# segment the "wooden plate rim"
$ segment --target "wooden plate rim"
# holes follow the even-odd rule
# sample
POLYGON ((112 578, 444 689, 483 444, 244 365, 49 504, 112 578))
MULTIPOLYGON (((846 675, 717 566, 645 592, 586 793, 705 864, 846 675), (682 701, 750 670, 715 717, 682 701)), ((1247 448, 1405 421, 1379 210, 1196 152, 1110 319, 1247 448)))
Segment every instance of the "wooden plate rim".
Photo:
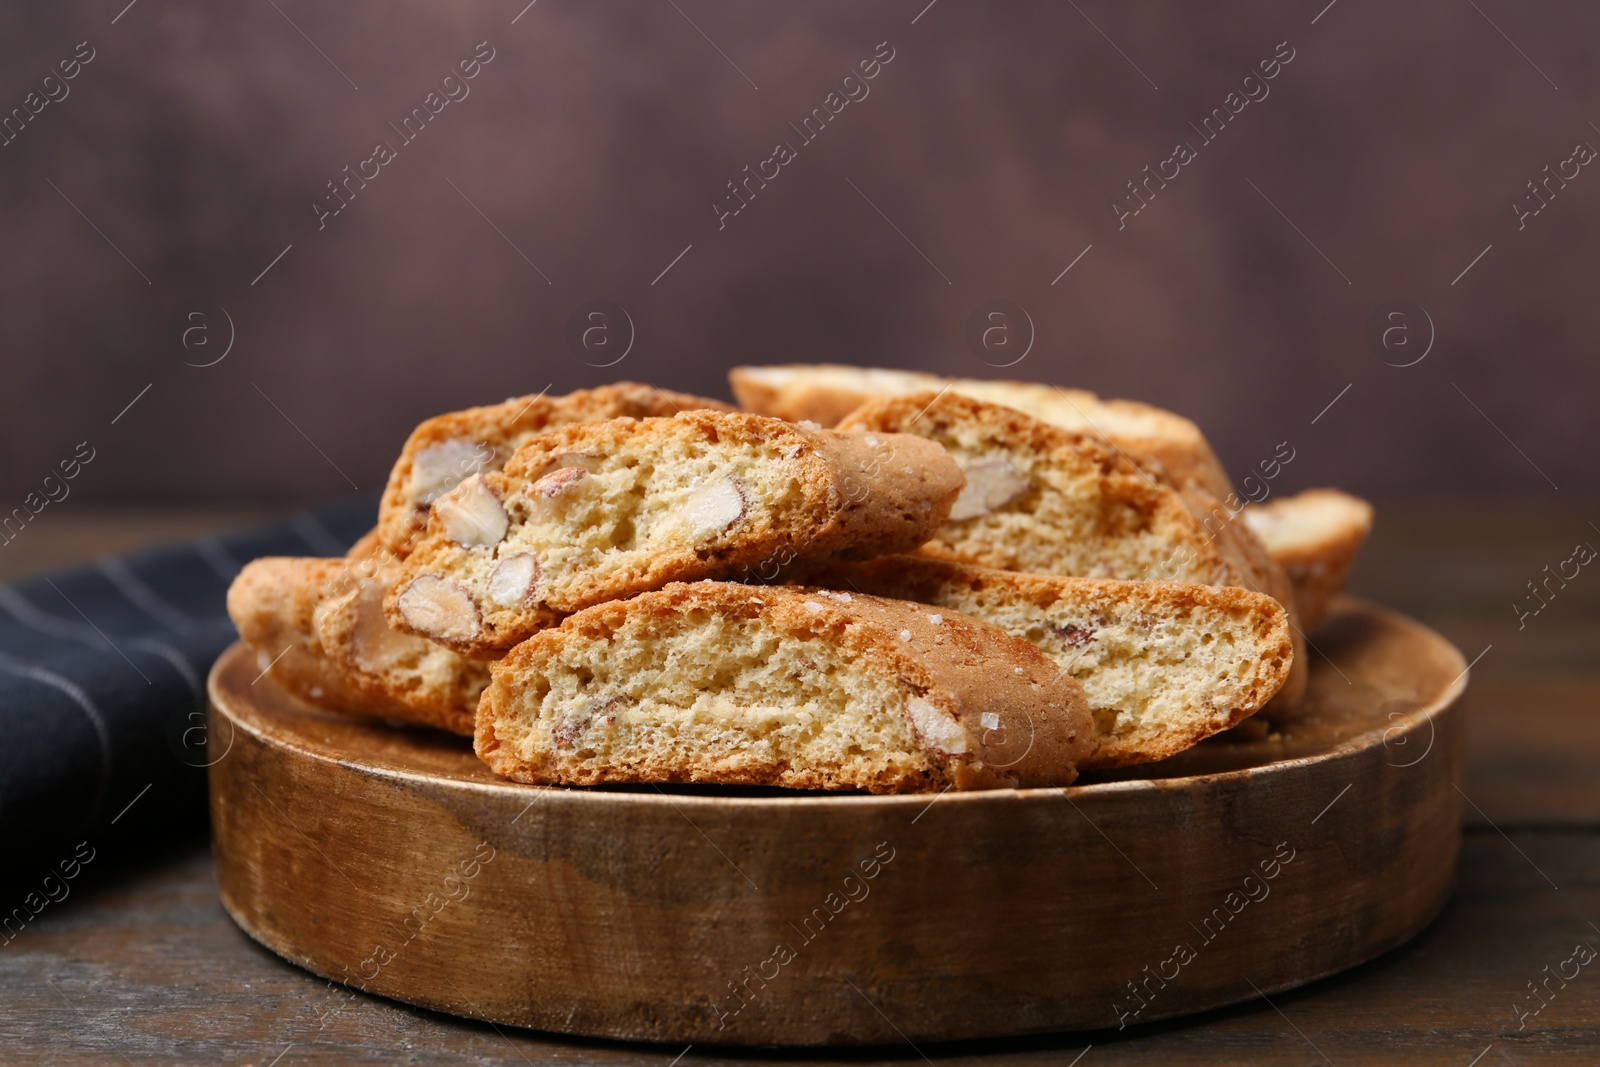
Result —
MULTIPOLYGON (((930 795, 945 803, 980 804, 1068 794, 1080 797, 1188 787, 1196 784, 1221 785, 1265 774, 1293 773, 1296 768, 1328 762, 1370 748, 1375 728, 1349 738, 1321 752, 1287 758, 1261 766, 1193 775, 1100 782, 1081 785, 930 793, 768 796, 754 797, 596 789, 534 785, 507 780, 494 782, 457 779, 434 772, 385 767, 332 757, 289 736, 266 733, 230 713, 230 725, 249 731, 258 741, 372 777, 408 784, 486 793, 506 800, 545 792, 578 804, 643 804, 735 808, 858 806, 866 802, 906 807, 928 804, 930 795)), ((1358 598, 1341 597, 1346 606, 1383 617, 1387 622, 1419 632, 1448 650, 1462 669, 1433 699, 1380 730, 1385 737, 1397 731, 1408 732, 1451 707, 1467 689, 1470 668, 1460 650, 1433 629, 1402 614, 1358 598)), ((209 695, 218 706, 234 707, 236 702, 227 699, 220 679, 227 662, 244 650, 236 643, 221 655, 207 678, 209 695)), ((671 783, 678 787, 693 783, 671 783)))

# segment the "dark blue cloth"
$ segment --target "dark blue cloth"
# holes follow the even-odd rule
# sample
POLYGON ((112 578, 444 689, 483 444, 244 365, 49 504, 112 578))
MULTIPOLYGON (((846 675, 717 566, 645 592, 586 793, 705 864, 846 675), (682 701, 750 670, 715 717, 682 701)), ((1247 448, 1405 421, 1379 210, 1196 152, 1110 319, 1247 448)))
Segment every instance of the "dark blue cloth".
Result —
POLYGON ((0 857, 0 879, 57 853, 69 857, 77 841, 110 845, 204 817, 205 678, 214 660, 237 636, 225 612, 226 588, 244 563, 263 555, 339 555, 374 523, 375 499, 367 495, 295 515, 285 522, 117 558, 0 587, 0 857))

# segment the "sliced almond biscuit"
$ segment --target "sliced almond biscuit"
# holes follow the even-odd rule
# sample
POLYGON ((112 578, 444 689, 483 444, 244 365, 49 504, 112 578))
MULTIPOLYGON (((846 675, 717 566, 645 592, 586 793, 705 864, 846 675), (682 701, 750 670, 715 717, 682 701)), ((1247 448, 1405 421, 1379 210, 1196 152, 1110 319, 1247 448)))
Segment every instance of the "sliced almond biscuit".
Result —
POLYGON ((371 577, 330 583, 313 616, 319 645, 351 684, 379 704, 402 711, 387 715, 469 736, 473 733, 476 705, 490 678, 485 663, 466 658, 432 641, 392 629, 383 610, 384 601, 399 573, 392 565, 371 577))
POLYGON ((702 409, 733 411, 725 402, 628 382, 622 382, 554 397, 541 394, 511 398, 502 403, 443 414, 424 421, 411 434, 393 468, 380 503, 378 533, 384 545, 396 556, 403 558, 426 527, 429 506, 471 474, 499 470, 516 450, 534 435, 559 426, 624 417, 669 416, 681 411, 702 409))
POLYGON ((1333 599, 1341 593, 1354 562, 1371 528, 1374 510, 1367 501, 1333 489, 1314 489, 1259 505, 1247 505, 1242 512, 1245 522, 1261 541, 1269 555, 1285 570, 1293 586, 1296 603, 1305 629, 1314 630, 1326 616, 1333 599))
POLYGON ((1010 570, 1132 580, 1186 581, 1217 585, 1284 584, 1251 534, 1206 506, 1215 502, 1197 490, 1183 491, 1151 475, 1100 437, 1062 429, 1006 407, 952 394, 927 393, 875 401, 860 408, 839 425, 843 431, 914 434, 940 444, 965 471, 966 483, 943 526, 922 550, 922 554, 1010 570))
POLYGON ((573 611, 678 581, 788 574, 838 558, 859 559, 913 548, 940 527, 963 483, 960 470, 939 445, 915 436, 824 432, 750 414, 695 411, 669 418, 623 419, 567 427, 530 439, 501 472, 474 475, 435 503, 427 534, 403 565, 403 578, 385 605, 392 625, 480 658, 492 658, 573 611))
POLYGON ((492 667, 494 678, 480 705, 475 749, 494 772, 528 783, 588 785, 610 782, 696 782, 888 793, 1069 784, 1093 742, 1093 728, 1080 686, 1030 645, 985 623, 950 612, 937 620, 922 606, 841 592, 695 581, 592 607, 533 637, 492 667))
POLYGON ((1282 698, 1287 705, 1299 702, 1308 678, 1291 585, 1248 528, 1217 500, 1193 484, 1180 489, 1139 466, 1128 454, 1095 435, 1066 430, 1006 407, 954 394, 925 393, 873 401, 854 412, 839 425, 842 430, 913 433, 941 444, 963 468, 968 481, 939 532, 918 550, 920 555, 1014 571, 1137 581, 1163 581, 1239 587, 1273 596, 1288 608, 1297 656, 1282 698))
POLYGON ((250 562, 236 575, 227 592, 227 610, 242 640, 254 653, 263 673, 269 673, 285 689, 306 702, 328 708, 345 708, 366 713, 387 714, 389 709, 376 709, 324 652, 317 637, 314 616, 325 583, 345 568, 345 560, 278 557, 265 557, 250 562))
POLYGON ((836 565, 815 576, 813 581, 842 589, 913 601, 978 618, 1033 644, 1083 686, 1097 730, 1094 751, 1078 763, 1085 770, 1161 760, 1235 724, 1257 711, 1282 688, 1290 672, 1293 652, 1286 611, 1274 598, 1240 589, 1167 582, 1132 582, 1017 573, 911 556, 893 556, 862 563, 836 565))
POLYGON ((488 681, 487 667, 418 637, 389 629, 381 605, 387 586, 381 573, 362 560, 283 557, 270 557, 253 561, 238 574, 228 593, 228 608, 242 639, 283 687, 306 702, 331 710, 435 727, 471 736, 477 700, 488 681))
POLYGON ((1227 500, 1233 488, 1211 446, 1194 422, 1158 407, 1129 400, 1104 400, 1091 392, 1036 383, 951 378, 909 371, 821 364, 735 367, 728 376, 735 396, 745 409, 796 421, 804 419, 832 427, 860 405, 884 397, 945 390, 1013 408, 1063 429, 1100 434, 1145 462, 1156 460, 1165 475, 1178 484, 1192 481, 1220 500, 1227 500))

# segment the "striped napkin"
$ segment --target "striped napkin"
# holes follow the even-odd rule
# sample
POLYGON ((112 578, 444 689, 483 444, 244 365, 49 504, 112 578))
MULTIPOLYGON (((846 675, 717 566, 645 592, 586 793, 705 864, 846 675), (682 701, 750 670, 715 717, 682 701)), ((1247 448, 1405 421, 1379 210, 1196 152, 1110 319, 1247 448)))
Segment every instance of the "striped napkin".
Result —
POLYGON ((376 499, 369 495, 294 515, 280 523, 98 562, 0 587, 0 857, 0 873, 29 881, 33 873, 106 849, 205 818, 205 679, 212 662, 237 636, 225 612, 226 587, 245 562, 263 555, 340 555, 374 522, 376 499))

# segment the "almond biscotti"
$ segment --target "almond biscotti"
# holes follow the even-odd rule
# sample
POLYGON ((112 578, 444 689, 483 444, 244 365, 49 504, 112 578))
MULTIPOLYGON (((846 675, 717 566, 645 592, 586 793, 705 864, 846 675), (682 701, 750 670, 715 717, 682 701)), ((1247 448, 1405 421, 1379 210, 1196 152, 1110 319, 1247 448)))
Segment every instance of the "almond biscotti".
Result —
POLYGON ((1334 598, 1342 591, 1351 568, 1372 526, 1373 508, 1363 499, 1332 489, 1314 489, 1259 505, 1247 505, 1242 512, 1245 522, 1262 543, 1270 556, 1283 568, 1293 586, 1296 603, 1306 630, 1312 630, 1323 621, 1334 598))
POLYGON ((412 432, 392 470, 380 503, 378 532, 385 547, 397 557, 404 558, 426 526, 429 505, 473 473, 499 470, 514 452, 533 435, 559 426, 624 417, 667 416, 692 409, 735 410, 723 402, 630 382, 623 382, 552 397, 542 394, 511 398, 502 403, 443 414, 426 420, 412 432))
POLYGON ((251 648, 263 673, 270 673, 282 687, 303 700, 320 706, 387 715, 388 709, 377 709, 347 678, 322 649, 316 633, 314 615, 325 585, 345 568, 345 560, 267 557, 249 562, 232 581, 227 594, 227 610, 243 642, 251 648))
MULTIPOLYGON (((1253 535, 1230 511, 1195 485, 1179 489, 1138 466, 1126 453, 1095 435, 1066 430, 1002 406, 951 393, 925 393, 873 401, 856 410, 839 425, 845 431, 914 433, 940 443, 962 467, 968 480, 943 527, 918 551, 921 555, 1009 570, 1069 576, 1181 582, 1240 587, 1274 596, 1288 608, 1297 654, 1303 649, 1290 583, 1253 535)), ((1283 691, 1285 703, 1298 703, 1309 676, 1303 655, 1298 660, 1283 691)))
POLYGON ((489 680, 487 666, 429 641, 391 628, 384 611, 384 601, 399 574, 392 563, 371 575, 353 580, 343 577, 327 584, 314 616, 318 644, 349 682, 377 704, 390 708, 386 715, 468 736, 472 735, 477 702, 489 680))
POLYGON ((696 782, 888 793, 1069 784, 1093 742, 1093 728, 1080 686, 1029 644, 975 619, 898 601, 799 587, 687 582, 587 609, 522 643, 497 664, 479 709, 475 749, 494 772, 528 783, 588 785, 610 782, 696 782))
POLYGON ((1015 573, 913 556, 893 556, 862 563, 836 565, 813 577, 816 582, 837 588, 914 601, 975 617, 1030 642, 1082 685, 1095 723, 1095 749, 1078 763, 1085 770, 1161 760, 1236 724, 1259 709, 1281 689, 1290 672, 1293 652, 1286 611, 1275 598, 1241 589, 1163 582, 1133 582, 1015 573))
POLYGON ((1151 477, 1101 438, 1056 427, 1011 409, 958 395, 927 393, 875 401, 861 407, 840 424, 846 432, 915 434, 942 445, 965 471, 966 483, 941 529, 921 550, 926 555, 1010 570, 1132 580, 1165 580, 1248 587, 1266 582, 1272 564, 1238 523, 1221 522, 1206 509, 1207 498, 1151 477))
POLYGON ((436 727, 471 736, 477 700, 488 681, 487 667, 425 640, 389 629, 381 605, 387 585, 383 571, 360 559, 270 557, 253 561, 238 574, 228 593, 228 609, 243 640, 280 685, 301 699, 327 709, 436 727))
POLYGON ((963 484, 961 471, 938 444, 915 436, 843 434, 744 413, 692 411, 669 418, 623 419, 565 427, 531 438, 501 471, 473 475, 434 504, 427 533, 402 566, 402 578, 385 605, 392 625, 478 658, 492 658, 564 616, 595 604, 685 580, 776 576, 841 558, 859 559, 914 548, 940 527, 963 484))
POLYGON ((733 368, 728 377, 735 396, 747 410, 797 421, 805 419, 832 427, 860 405, 876 399, 914 393, 948 391, 1016 409, 1048 423, 1073 431, 1097 433, 1146 463, 1155 459, 1165 475, 1179 485, 1191 480, 1220 500, 1228 500, 1232 485, 1210 445, 1194 422, 1163 409, 1128 400, 1103 400, 1091 392, 1036 383, 949 378, 917 372, 823 364, 733 368))

